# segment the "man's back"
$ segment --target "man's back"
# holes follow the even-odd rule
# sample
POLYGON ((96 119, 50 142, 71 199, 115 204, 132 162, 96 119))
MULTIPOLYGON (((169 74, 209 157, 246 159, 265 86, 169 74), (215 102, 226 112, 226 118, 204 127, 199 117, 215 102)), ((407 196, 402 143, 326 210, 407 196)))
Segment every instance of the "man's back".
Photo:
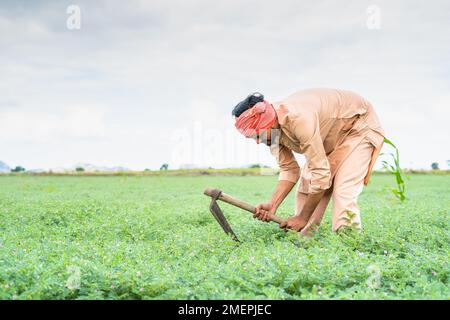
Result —
POLYGON ((290 112, 295 113, 305 110, 318 112, 319 118, 351 118, 358 114, 361 115, 366 112, 370 103, 359 95, 351 91, 338 89, 322 88, 310 89, 300 90, 292 94, 278 103, 285 105, 290 112))

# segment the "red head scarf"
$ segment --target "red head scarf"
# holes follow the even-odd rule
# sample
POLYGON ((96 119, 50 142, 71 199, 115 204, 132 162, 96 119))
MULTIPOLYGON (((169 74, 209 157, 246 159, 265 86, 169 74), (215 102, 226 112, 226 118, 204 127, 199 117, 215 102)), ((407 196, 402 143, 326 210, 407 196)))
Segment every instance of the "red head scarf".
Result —
POLYGON ((276 113, 272 105, 265 100, 256 104, 251 108, 242 113, 236 120, 235 126, 242 134, 248 138, 257 135, 261 131, 269 128, 275 123, 276 119, 276 113))

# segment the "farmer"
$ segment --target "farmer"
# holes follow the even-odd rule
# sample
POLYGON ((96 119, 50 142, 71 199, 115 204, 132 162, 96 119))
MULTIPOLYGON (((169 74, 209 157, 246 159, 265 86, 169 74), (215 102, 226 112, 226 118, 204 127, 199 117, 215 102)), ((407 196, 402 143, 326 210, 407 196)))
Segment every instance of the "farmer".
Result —
POLYGON ((333 198, 332 223, 332 230, 337 231, 347 227, 361 229, 360 211, 356 203, 364 185, 368 184, 371 172, 384 141, 384 132, 372 105, 362 97, 350 91, 334 89, 309 89, 299 91, 280 101, 269 103, 260 93, 254 93, 238 104, 232 111, 236 121, 235 126, 245 137, 254 139, 269 146, 280 167, 279 180, 274 192, 268 202, 257 205, 254 217, 264 221, 269 221, 268 214, 276 214, 276 210, 295 185, 300 180, 296 194, 296 213, 279 227, 286 229, 293 229, 307 236, 310 231, 319 226, 330 199, 333 198), (307 160, 302 171, 292 152, 303 154, 307 160))

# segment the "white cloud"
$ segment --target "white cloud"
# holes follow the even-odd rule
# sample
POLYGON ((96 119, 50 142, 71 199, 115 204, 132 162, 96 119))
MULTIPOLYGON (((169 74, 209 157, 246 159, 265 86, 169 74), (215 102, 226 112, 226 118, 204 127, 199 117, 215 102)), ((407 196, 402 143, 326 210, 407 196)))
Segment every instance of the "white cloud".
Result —
POLYGON ((41 144, 59 142, 63 142, 74 139, 97 139, 105 137, 106 129, 105 116, 106 110, 100 107, 74 106, 69 106, 64 109, 64 111, 57 114, 50 114, 37 111, 13 110, 0 111, 0 135, 3 139, 8 140, 12 143, 29 142, 41 144))
POLYGON ((251 145, 234 131, 229 110, 251 91, 261 90, 269 100, 277 100, 300 88, 321 86, 346 88, 359 92, 373 103, 388 134, 400 147, 405 165, 428 167, 431 162, 449 159, 447 148, 449 108, 450 23, 448 19, 450 4, 444 0, 431 5, 416 1, 302 1, 289 0, 274 2, 248 1, 213 2, 209 1, 80 1, 82 29, 71 31, 66 28, 66 2, 5 1, 0 10, 0 78, 0 126, 2 159, 13 165, 26 162, 27 167, 45 167, 84 162, 140 168, 149 167, 156 168, 171 159, 174 147, 171 137, 180 128, 193 132, 196 121, 206 130, 221 131, 227 138, 217 144, 203 138, 201 163, 214 166, 238 165, 259 160, 273 164, 269 150, 251 145), (366 8, 374 3, 381 8, 381 30, 366 29, 366 8), (69 144, 71 149, 60 154, 54 150, 64 150, 69 144))

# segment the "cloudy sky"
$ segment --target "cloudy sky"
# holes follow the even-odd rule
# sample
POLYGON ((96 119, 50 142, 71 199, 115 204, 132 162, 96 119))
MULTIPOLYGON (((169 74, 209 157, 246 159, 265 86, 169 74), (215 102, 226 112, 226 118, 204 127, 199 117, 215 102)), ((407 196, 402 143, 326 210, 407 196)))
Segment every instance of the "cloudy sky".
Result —
POLYGON ((11 166, 20 165, 30 168, 47 168, 72 165, 80 162, 106 166, 122 165, 133 169, 156 168, 166 162, 172 167, 188 164, 217 167, 236 166, 257 162, 276 165, 268 149, 241 138, 235 131, 230 113, 233 105, 253 91, 263 92, 268 100, 278 100, 299 89, 314 87, 334 87, 356 91, 372 102, 387 134, 400 148, 403 166, 429 168, 432 162, 450 160, 449 143, 450 123, 450 1, 315 1, 284 0, 272 1, 209 1, 205 0, 149 1, 8 1, 2 0, 0 7, 0 159, 11 166), (77 29, 77 14, 69 5, 80 9, 80 25, 77 29))

